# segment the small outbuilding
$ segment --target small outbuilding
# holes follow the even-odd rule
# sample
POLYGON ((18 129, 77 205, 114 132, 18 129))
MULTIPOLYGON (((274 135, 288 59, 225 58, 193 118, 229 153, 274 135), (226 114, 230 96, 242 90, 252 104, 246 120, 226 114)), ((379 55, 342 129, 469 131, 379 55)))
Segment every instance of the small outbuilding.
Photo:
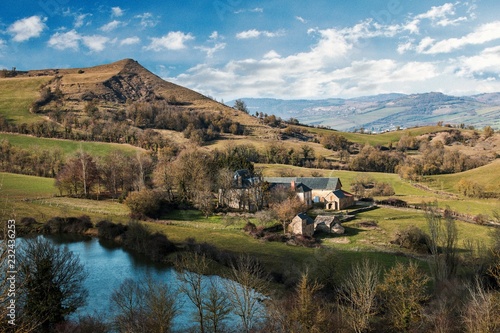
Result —
POLYGON ((324 197, 325 207, 328 210, 340 210, 345 209, 353 205, 354 205, 354 196, 348 192, 338 189, 340 190, 331 191, 324 197))
POLYGON ((314 220, 305 213, 300 213, 294 217, 291 222, 288 226, 288 232, 297 235, 301 235, 311 237, 313 236, 315 228, 314 220))
POLYGON ((315 231, 319 231, 327 233, 330 233, 343 234, 345 230, 344 229, 341 225, 340 223, 340 219, 338 216, 332 215, 319 215, 315 218, 314 223, 314 225, 315 231))

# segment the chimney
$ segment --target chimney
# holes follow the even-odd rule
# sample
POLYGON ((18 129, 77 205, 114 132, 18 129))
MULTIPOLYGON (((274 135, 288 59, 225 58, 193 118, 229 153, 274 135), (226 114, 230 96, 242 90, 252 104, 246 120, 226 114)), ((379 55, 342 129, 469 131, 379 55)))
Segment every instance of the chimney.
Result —
POLYGON ((291 183, 291 187, 292 191, 295 191, 296 185, 294 180, 292 180, 291 183))

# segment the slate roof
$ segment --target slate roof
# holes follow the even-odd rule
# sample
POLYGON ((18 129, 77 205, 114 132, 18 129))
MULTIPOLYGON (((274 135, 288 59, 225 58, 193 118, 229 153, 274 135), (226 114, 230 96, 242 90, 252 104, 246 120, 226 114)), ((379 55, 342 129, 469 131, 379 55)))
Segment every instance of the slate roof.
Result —
POLYGON ((264 181, 266 181, 272 184, 273 183, 281 184, 290 183, 295 180, 296 184, 301 183, 313 190, 330 190, 335 191, 338 187, 342 187, 342 185, 339 178, 335 177, 264 177, 264 181))
POLYGON ((298 216, 301 220, 306 220, 306 224, 308 225, 310 224, 314 224, 314 220, 309 216, 305 213, 298 213, 296 217, 298 216))
POLYGON ((345 193, 341 190, 335 190, 337 191, 333 191, 333 193, 336 197, 340 199, 345 198, 346 198, 346 197, 345 193))
POLYGON ((303 193, 312 191, 312 189, 306 185, 302 183, 298 183, 300 184, 296 184, 295 188, 296 188, 295 192, 303 193))
POLYGON ((338 218, 338 217, 334 215, 318 215, 315 219, 315 224, 324 223, 329 225, 339 219, 338 218))
MULTIPOLYGON (((290 189, 291 187, 291 183, 281 183, 271 182, 270 181, 268 190, 274 190, 272 189, 279 188, 290 189)), ((296 183, 295 187, 295 191, 299 193, 303 193, 312 191, 312 189, 306 185, 305 185, 301 183, 296 183)))

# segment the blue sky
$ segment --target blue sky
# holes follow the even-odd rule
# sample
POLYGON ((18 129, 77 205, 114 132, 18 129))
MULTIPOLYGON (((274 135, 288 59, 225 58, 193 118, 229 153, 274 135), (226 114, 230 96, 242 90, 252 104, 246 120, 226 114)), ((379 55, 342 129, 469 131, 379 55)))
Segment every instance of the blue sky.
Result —
POLYGON ((238 0, 129 1, 45 0, 3 0, 0 4, 0 68, 36 69, 45 68, 89 67, 130 57, 163 78, 221 100, 249 97, 269 97, 291 99, 345 98, 393 92, 416 93, 435 91, 457 95, 465 95, 500 91, 500 2, 496 0, 440 1, 388 0, 303 0, 299 1, 285 0, 248 1, 238 0))

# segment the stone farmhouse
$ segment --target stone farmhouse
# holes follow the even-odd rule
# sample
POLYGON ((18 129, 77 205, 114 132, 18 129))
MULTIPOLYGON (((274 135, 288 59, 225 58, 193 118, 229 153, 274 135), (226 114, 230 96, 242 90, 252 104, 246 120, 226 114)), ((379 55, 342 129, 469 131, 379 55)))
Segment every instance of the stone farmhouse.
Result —
MULTIPOLYGON (((321 202, 325 204, 325 209, 330 210, 342 210, 354 205, 354 195, 342 190, 342 184, 339 178, 335 177, 265 177, 262 179, 270 184, 290 184, 290 186, 297 188, 297 184, 301 184, 305 188, 311 189, 311 195, 312 202, 316 203, 321 202)), ((300 199, 310 206, 308 202, 299 195, 300 199)), ((308 194, 304 194, 304 198, 309 196, 308 194)))
POLYGON ((342 190, 342 184, 339 178, 333 177, 266 177, 262 178, 252 176, 248 170, 237 170, 233 177, 233 185, 231 189, 224 192, 219 189, 219 202, 223 203, 232 208, 250 211, 257 211, 266 205, 264 192, 279 188, 291 189, 296 193, 297 197, 309 207, 312 207, 313 203, 324 203, 326 210, 341 210, 354 205, 354 195, 342 190))

